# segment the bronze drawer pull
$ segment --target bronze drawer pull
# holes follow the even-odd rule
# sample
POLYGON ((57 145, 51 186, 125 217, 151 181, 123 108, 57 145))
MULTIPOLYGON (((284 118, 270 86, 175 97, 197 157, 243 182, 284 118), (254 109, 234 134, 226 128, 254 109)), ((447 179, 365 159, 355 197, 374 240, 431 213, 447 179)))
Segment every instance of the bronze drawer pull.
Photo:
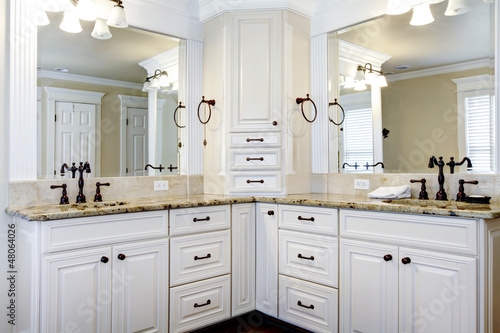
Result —
POLYGON ((274 215, 274 210, 270 210, 266 213, 271 216, 274 215))
POLYGON ((300 216, 298 216, 298 220, 309 221, 313 222, 315 221, 314 217, 308 218, 304 218, 300 216))
POLYGON ((298 257, 298 258, 307 260, 311 260, 314 261, 314 256, 306 257, 302 256, 299 252, 298 257))
POLYGON ((391 254, 386 254, 388 255, 384 255, 383 258, 385 261, 391 261, 393 258, 391 254))
POLYGON ((264 161, 264 158, 263 157, 257 158, 252 158, 248 157, 247 156, 246 161, 250 161, 255 160, 264 161))
POLYGON ((263 184, 264 182, 264 180, 248 180, 246 181, 249 185, 249 183, 259 183, 263 184))
POLYGON ((407 265, 407 264, 411 263, 411 259, 408 257, 403 257, 405 258, 401 258, 403 259, 401 260, 403 264, 407 265))
POLYGON ((302 307, 310 309, 314 309, 314 305, 311 304, 310 306, 303 305, 301 301, 299 300, 297 303, 297 305, 302 307))
POLYGON ((196 308, 204 306, 211 304, 211 300, 209 298, 206 303, 202 304, 195 303, 194 306, 196 308))
POLYGON ((205 218, 201 219, 197 218, 193 218, 193 222, 206 221, 210 221, 210 217, 208 216, 205 218))
POLYGON ((211 254, 209 252, 206 256, 202 257, 195 256, 194 259, 195 260, 199 260, 204 259, 211 258, 211 254))
POLYGON ((106 264, 109 260, 109 258, 105 256, 103 256, 100 260, 101 262, 106 264))
POLYGON ((256 139, 247 138, 246 141, 249 142, 256 141, 263 142, 264 140, 264 138, 260 138, 256 139))
POLYGON ((120 260, 124 260, 126 257, 127 256, 121 253, 119 254, 118 254, 117 258, 120 260))

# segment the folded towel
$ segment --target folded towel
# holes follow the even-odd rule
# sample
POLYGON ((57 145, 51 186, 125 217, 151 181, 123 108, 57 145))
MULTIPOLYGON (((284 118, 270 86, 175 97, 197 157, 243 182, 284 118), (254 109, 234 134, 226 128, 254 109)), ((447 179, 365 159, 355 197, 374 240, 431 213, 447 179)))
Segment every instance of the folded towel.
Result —
POLYGON ((372 192, 368 193, 368 197, 373 198, 395 199, 410 198, 411 198, 411 191, 409 186, 407 185, 402 185, 404 186, 388 187, 380 187, 372 192))

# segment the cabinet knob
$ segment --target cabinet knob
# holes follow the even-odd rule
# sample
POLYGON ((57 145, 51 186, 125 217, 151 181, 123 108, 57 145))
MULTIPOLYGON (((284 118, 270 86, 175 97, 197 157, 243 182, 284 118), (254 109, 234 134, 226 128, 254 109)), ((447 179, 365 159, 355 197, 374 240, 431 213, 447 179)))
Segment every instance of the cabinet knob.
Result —
POLYGON ((107 263, 109 260, 109 258, 105 256, 102 256, 100 261, 103 263, 107 263))
POLYGON ((127 257, 125 255, 120 253, 120 255, 119 253, 117 257, 119 260, 123 260, 127 257))
POLYGON ((391 261, 393 258, 391 254, 386 254, 388 255, 384 255, 383 259, 386 261, 391 261))
POLYGON ((402 258, 402 260, 401 260, 403 264, 406 264, 404 265, 411 263, 411 259, 408 257, 404 257, 406 258, 402 258))
POLYGON ((273 126, 277 126, 278 122, 277 124, 277 121, 274 121, 272 122, 273 126))
POLYGON ((274 215, 274 210, 270 210, 266 213, 269 215, 274 215))

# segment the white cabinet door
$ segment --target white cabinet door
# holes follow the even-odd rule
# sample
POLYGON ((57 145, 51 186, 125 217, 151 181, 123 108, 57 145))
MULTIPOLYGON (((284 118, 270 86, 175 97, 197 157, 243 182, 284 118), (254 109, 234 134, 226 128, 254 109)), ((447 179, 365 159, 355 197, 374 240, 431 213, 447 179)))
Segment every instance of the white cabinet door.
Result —
POLYGON ((233 316, 249 312, 255 309, 255 236, 255 203, 248 204, 236 204, 232 206, 232 314, 233 316))
POLYGON ((340 332, 348 333, 355 332, 366 333, 371 332, 375 333, 380 332, 398 332, 398 248, 394 246, 375 244, 341 239, 340 244, 341 253, 340 258, 340 328, 340 332))
POLYGON ((131 243, 117 246, 113 248, 113 311, 112 332, 166 332, 167 326, 168 302, 167 298, 168 278, 168 240, 164 239, 155 241, 131 243))
POLYGON ((41 319, 41 332, 71 332, 75 331, 101 333, 111 332, 111 310, 112 296, 111 273, 112 260, 110 247, 87 250, 79 250, 50 255, 42 256, 41 319))
POLYGON ((429 332, 454 333, 477 332, 477 294, 476 259, 467 257, 405 248, 400 248, 399 252, 400 260, 400 293, 399 300, 400 306, 399 331, 407 333, 414 332, 429 332))
POLYGON ((278 211, 278 204, 258 203, 256 205, 256 300, 256 309, 271 316, 277 317, 278 283, 278 221, 277 217, 278 211))

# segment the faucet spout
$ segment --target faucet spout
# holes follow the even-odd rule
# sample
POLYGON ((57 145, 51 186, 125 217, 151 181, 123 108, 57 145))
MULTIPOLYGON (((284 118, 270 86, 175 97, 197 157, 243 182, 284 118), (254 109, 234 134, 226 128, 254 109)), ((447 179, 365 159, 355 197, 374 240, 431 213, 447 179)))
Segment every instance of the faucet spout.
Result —
POLYGON ((433 169, 434 165, 438 166, 438 178, 439 190, 436 194, 436 200, 447 200, 447 195, 444 188, 444 183, 445 179, 443 170, 445 165, 446 165, 444 161, 442 156, 439 157, 439 161, 437 160, 435 156, 432 156, 429 161, 428 167, 433 169))
POLYGON ((467 169, 471 169, 472 168, 472 164, 470 159, 468 157, 464 157, 461 161, 462 162, 456 162, 454 161, 454 157, 450 157, 450 161, 447 163, 445 164, 448 165, 450 168, 450 173, 453 174, 454 174, 454 170, 455 166, 460 166, 464 164, 467 160, 467 169))

